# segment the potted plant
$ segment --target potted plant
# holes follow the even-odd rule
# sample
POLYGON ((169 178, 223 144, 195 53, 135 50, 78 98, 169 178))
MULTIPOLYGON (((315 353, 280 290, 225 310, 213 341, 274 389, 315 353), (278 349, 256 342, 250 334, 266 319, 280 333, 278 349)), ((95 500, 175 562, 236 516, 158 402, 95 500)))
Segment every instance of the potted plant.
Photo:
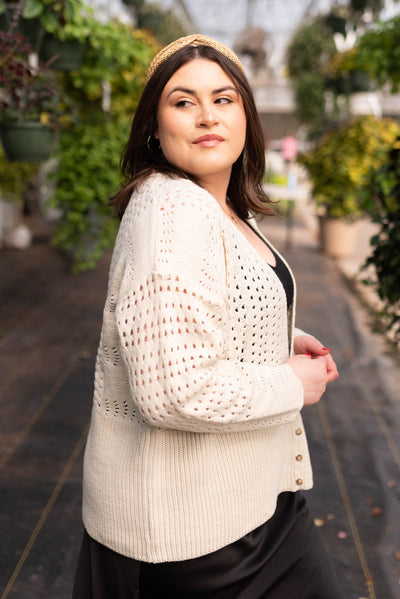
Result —
POLYGON ((24 230, 27 241, 31 236, 21 216, 21 213, 25 206, 26 198, 27 193, 32 181, 37 175, 39 164, 20 162, 15 162, 11 163, 7 161, 0 147, 0 248, 4 245, 15 245, 11 241, 19 231, 24 230))
POLYGON ((38 162, 47 159, 51 154, 55 141, 59 111, 59 95, 54 74, 49 71, 47 64, 35 68, 29 64, 29 55, 31 50, 24 37, 16 33, 0 32, 0 100, 0 135, 5 155, 8 160, 18 160, 32 162, 38 162))
POLYGON ((43 37, 44 31, 43 25, 37 17, 35 7, 30 0, 19 0, 18 2, 5 0, 0 0, 0 30, 19 33, 27 38, 33 51, 38 51, 43 37))
POLYGON ((378 166, 384 162, 387 152, 400 132, 400 127, 395 121, 388 119, 379 119, 372 116, 364 116, 349 121, 339 128, 324 135, 311 151, 299 156, 298 161, 307 169, 312 185, 312 194, 321 223, 321 243, 324 250, 328 255, 339 257, 351 255, 356 237, 356 223, 365 213, 361 202, 359 190, 364 178, 371 168, 378 166))
POLYGON ((90 33, 90 21, 92 10, 80 0, 29 0, 36 8, 36 12, 46 31, 40 50, 40 57, 45 63, 52 59, 52 68, 60 70, 75 70, 79 68, 85 56, 87 39, 90 33))

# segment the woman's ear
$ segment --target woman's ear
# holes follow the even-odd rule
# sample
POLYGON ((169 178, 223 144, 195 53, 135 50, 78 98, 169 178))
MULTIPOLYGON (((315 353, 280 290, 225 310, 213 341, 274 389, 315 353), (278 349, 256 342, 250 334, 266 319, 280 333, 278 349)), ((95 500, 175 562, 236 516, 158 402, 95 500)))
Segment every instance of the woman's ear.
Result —
POLYGON ((158 129, 157 129, 152 133, 154 134, 152 134, 155 139, 159 139, 158 129))

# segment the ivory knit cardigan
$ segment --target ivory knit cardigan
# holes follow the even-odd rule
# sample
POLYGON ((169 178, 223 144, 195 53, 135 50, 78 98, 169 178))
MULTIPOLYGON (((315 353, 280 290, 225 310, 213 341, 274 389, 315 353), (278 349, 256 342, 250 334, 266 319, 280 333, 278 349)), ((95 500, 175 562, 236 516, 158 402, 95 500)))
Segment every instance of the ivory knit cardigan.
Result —
POLYGON ((176 561, 200 556, 233 542, 267 520, 273 513, 279 492, 312 487, 311 467, 300 411, 303 404, 303 387, 286 362, 293 339, 294 308, 288 314, 284 289, 274 271, 229 220, 211 194, 190 181, 157 174, 150 177, 132 197, 121 223, 110 269, 109 283, 95 373, 95 387, 91 425, 85 452, 83 512, 84 525, 91 537, 121 554, 147 562, 176 561))

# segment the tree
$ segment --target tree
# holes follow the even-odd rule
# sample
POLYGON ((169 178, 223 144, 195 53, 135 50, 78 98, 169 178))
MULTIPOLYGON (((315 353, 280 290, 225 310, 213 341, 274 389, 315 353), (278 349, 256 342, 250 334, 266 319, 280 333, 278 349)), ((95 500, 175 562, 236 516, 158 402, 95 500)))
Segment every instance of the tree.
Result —
POLYGON ((351 94, 360 91, 367 91, 371 84, 363 64, 355 64, 353 60, 354 53, 348 51, 358 36, 379 13, 384 5, 383 0, 350 0, 346 3, 337 3, 330 12, 302 25, 293 38, 288 51, 288 69, 295 95, 298 115, 301 121, 309 126, 310 138, 318 138, 327 130, 340 124, 349 117, 348 100, 351 94), (339 96, 345 97, 345 103, 338 104, 339 96), (331 103, 326 101, 330 95, 331 103))
POLYGON ((326 119, 326 111, 325 94, 327 87, 326 76, 324 72, 324 67, 336 52, 332 31, 327 26, 322 18, 318 18, 301 26, 295 35, 288 49, 288 71, 294 91, 298 116, 301 121, 309 126, 314 135, 323 128, 323 124, 326 119))
POLYGON ((400 17, 396 17, 386 22, 380 23, 364 34, 360 39, 357 45, 354 60, 354 65, 366 71, 372 79, 374 79, 379 86, 383 86, 389 84, 393 93, 399 91, 400 81, 400 17))

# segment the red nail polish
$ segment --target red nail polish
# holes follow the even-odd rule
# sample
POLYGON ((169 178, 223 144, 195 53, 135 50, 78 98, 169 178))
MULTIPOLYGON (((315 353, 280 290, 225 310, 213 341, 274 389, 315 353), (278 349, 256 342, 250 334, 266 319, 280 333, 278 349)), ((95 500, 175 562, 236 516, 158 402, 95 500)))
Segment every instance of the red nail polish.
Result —
POLYGON ((331 351, 331 349, 329 348, 323 347, 322 349, 327 351, 331 351))

